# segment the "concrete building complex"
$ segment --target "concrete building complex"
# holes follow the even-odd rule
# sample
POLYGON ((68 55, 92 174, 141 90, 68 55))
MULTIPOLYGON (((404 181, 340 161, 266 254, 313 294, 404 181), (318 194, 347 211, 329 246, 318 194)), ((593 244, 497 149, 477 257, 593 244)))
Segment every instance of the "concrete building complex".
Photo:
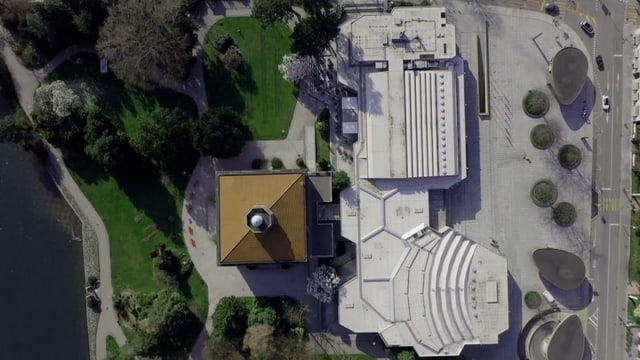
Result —
POLYGON ((358 133, 358 141, 354 146, 355 177, 353 186, 341 193, 341 235, 356 244, 357 274, 343 285, 339 292, 339 323, 354 332, 379 334, 387 346, 411 346, 421 356, 443 356, 459 354, 465 345, 497 343, 499 335, 508 328, 507 260, 445 225, 446 212, 430 195, 432 190, 449 188, 467 176, 463 60, 456 56, 455 28, 447 22, 445 9, 433 7, 396 8, 389 14, 364 15, 344 25, 342 31, 349 56, 346 62, 338 65, 338 81, 358 96, 343 99, 343 114, 348 111, 348 126, 343 128, 358 133))

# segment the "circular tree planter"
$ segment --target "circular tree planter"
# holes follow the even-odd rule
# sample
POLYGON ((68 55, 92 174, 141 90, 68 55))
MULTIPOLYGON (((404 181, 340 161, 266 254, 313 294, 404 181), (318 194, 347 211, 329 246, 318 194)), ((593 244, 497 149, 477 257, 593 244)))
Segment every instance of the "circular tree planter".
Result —
POLYGON ((524 298, 525 304, 529 309, 537 309, 541 304, 542 303, 542 299, 539 293, 534 291, 530 291, 526 293, 524 298))
POLYGON ((537 90, 529 90, 525 97, 523 98, 522 105, 523 111, 530 117, 535 118, 539 118, 543 116, 548 112, 549 108, 549 100, 546 94, 541 91, 537 90))
POLYGON ((558 226, 566 227, 571 226, 575 221, 577 216, 576 211, 573 205, 567 202, 560 202, 553 210, 553 217, 558 226))
POLYGON ((530 195, 534 204, 540 207, 548 207, 552 205, 556 201, 557 197, 557 189, 555 185, 549 180, 540 180, 532 187, 530 195))
POLYGON ((555 140, 555 136, 549 125, 545 124, 540 124, 535 126, 532 130, 530 134, 530 138, 532 145, 536 148, 541 150, 545 150, 551 147, 555 140))
POLYGON ((581 161, 581 152, 579 148, 573 145, 569 144, 562 147, 558 154, 558 160, 562 166, 566 169, 571 170, 576 168, 580 165, 581 161))

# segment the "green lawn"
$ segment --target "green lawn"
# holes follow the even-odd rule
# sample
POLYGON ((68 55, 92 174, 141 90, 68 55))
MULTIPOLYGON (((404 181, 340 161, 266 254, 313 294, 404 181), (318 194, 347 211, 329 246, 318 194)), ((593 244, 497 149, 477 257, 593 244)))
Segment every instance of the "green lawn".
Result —
POLYGON ((77 89, 87 89, 106 105, 105 109, 113 118, 121 124, 130 136, 136 134, 138 127, 137 118, 149 114, 161 106, 167 108, 180 107, 192 116, 197 116, 197 109, 193 100, 188 96, 166 89, 159 89, 149 92, 131 88, 125 85, 111 74, 103 75, 99 73, 99 60, 95 54, 83 54, 83 64, 74 64, 70 62, 65 62, 46 78, 46 82, 51 82, 55 80, 63 80, 77 89))
POLYGON ((319 162, 321 158, 322 159, 326 159, 329 164, 331 162, 330 151, 330 144, 321 136, 320 135, 318 131, 316 129, 315 133, 316 143, 316 162, 319 162))
POLYGON ((284 139, 288 132, 296 101, 293 84, 284 80, 277 67, 281 62, 283 55, 290 52, 291 40, 288 36, 292 33, 286 24, 279 23, 263 31, 256 19, 249 17, 223 18, 212 27, 205 40, 203 61, 205 82, 207 88, 209 107, 220 106, 229 106, 243 115, 243 121, 249 126, 255 139, 284 139), (244 68, 240 71, 228 71, 218 59, 214 41, 217 34, 229 34, 244 56, 244 68))
MULTIPOLYGON (((72 175, 84 193, 94 206, 104 222, 109 234, 112 266, 112 277, 115 294, 127 290, 131 290, 136 293, 154 292, 165 288, 154 279, 152 262, 149 253, 154 246, 160 243, 166 244, 167 248, 174 249, 178 252, 185 252, 180 221, 183 191, 177 186, 172 184, 166 185, 162 184, 157 173, 147 172, 125 175, 119 175, 117 179, 97 166, 92 166, 87 169, 77 170, 72 175)), ((197 272, 193 271, 188 280, 188 285, 181 288, 194 312, 202 321, 206 317, 207 307, 207 288, 197 272)))
MULTIPOLYGON (((640 281, 640 229, 634 229, 632 228, 630 232, 631 233, 630 246, 629 273, 629 280, 634 282, 640 281)), ((632 212, 631 224, 638 224, 638 217, 640 217, 640 211, 635 211, 637 212, 632 212)))
MULTIPOLYGON (((109 173, 95 164, 80 166, 71 161, 69 168, 75 180, 100 215, 109 234, 111 257, 112 278, 115 294, 127 290, 137 294, 150 293, 166 288, 155 279, 152 260, 149 255, 152 248, 162 242, 177 255, 186 255, 186 248, 182 237, 181 212, 187 176, 179 176, 171 180, 165 179, 150 165, 145 168, 109 173)), ((130 88, 111 75, 100 75, 97 56, 87 53, 82 64, 63 63, 46 81, 63 80, 76 89, 94 94, 102 105, 102 109, 131 136, 138 130, 137 119, 150 113, 161 106, 170 108, 178 106, 193 116, 197 115, 195 104, 191 98, 165 89, 148 92, 130 88)), ((177 288, 185 297, 191 309, 203 324, 206 318, 208 305, 207 286, 194 269, 177 288)), ((128 338, 137 336, 132 332, 128 338)))

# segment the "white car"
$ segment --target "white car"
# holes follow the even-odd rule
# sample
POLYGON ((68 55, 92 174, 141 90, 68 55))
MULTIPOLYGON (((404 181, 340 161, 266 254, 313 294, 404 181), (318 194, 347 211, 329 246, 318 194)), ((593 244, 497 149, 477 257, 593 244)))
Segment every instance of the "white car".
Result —
POLYGON ((610 108, 610 101, 608 96, 607 95, 603 95, 602 98, 602 107, 604 111, 608 111, 610 108))

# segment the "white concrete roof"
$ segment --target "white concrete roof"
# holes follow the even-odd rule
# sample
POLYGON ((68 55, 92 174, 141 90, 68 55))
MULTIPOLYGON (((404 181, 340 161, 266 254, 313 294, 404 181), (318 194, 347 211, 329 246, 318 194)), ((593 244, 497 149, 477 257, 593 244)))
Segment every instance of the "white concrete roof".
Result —
POLYGON ((507 261, 448 227, 439 232, 423 225, 429 222, 429 197, 426 182, 405 182, 393 188, 390 182, 384 183, 383 190, 367 180, 360 180, 358 185, 341 193, 342 235, 356 243, 358 264, 357 276, 342 286, 339 292, 339 323, 355 332, 378 332, 388 346, 413 346, 419 356, 442 356, 459 354, 465 344, 497 343, 499 334, 508 329, 507 261))
POLYGON ((441 59, 452 58, 456 55, 454 26, 446 23, 446 9, 441 7, 397 7, 389 14, 380 14, 364 15, 352 22, 349 27, 351 48, 350 47, 352 61, 359 62, 370 62, 382 60, 387 60, 390 51, 401 51, 404 59, 441 59))
POLYGON ((363 99, 366 131, 366 137, 362 140, 366 143, 367 173, 360 176, 367 178, 390 178, 455 176, 466 177, 466 146, 464 126, 464 90, 463 75, 458 73, 453 69, 427 70, 404 70, 402 60, 398 62, 390 61, 389 71, 384 72, 372 71, 366 72, 364 76, 365 93, 361 95, 363 99))
POLYGON ((348 39, 348 46, 342 40, 338 41, 341 49, 348 48, 350 68, 344 64, 345 59, 341 59, 339 65, 340 81, 358 91, 358 103, 344 99, 342 104, 361 111, 359 128, 364 151, 360 153, 358 164, 364 170, 358 172, 360 177, 372 179, 453 176, 463 180, 466 176, 466 156, 464 74, 463 60, 456 58, 455 41, 455 26, 446 23, 446 8, 430 7, 402 7, 393 9, 391 14, 363 15, 342 28, 340 39, 348 39), (374 67, 382 61, 386 67, 374 67), (352 71, 358 66, 360 71, 352 71))

